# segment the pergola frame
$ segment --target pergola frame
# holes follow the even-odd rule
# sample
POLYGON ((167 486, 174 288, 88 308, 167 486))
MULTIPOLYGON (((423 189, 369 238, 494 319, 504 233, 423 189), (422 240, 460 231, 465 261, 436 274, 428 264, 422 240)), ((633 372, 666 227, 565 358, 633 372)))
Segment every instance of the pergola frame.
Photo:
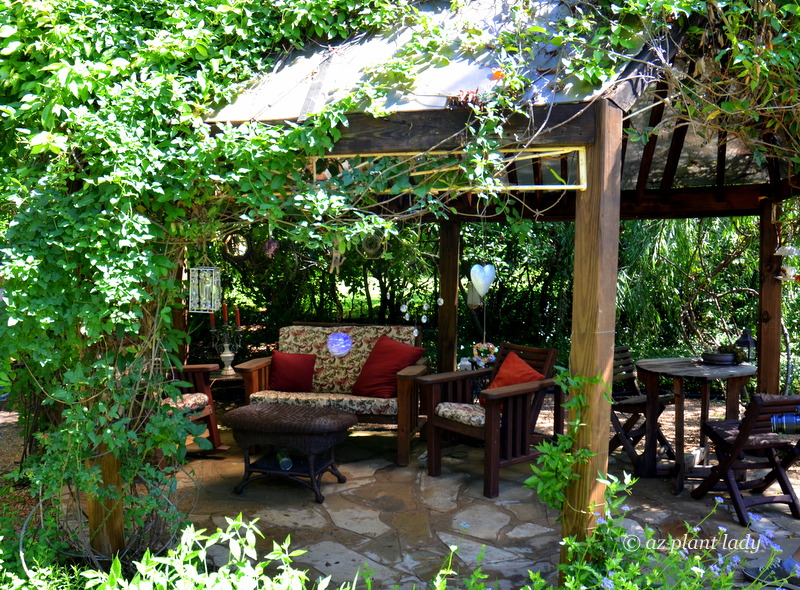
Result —
MULTIPOLYGON (((623 117, 655 78, 649 63, 654 51, 647 48, 631 62, 620 78, 626 81, 592 101, 531 106, 526 115, 512 114, 503 126, 505 149, 586 148, 587 172, 585 190, 567 190, 567 198, 550 207, 544 220, 575 220, 575 241, 572 334, 569 369, 574 376, 601 377, 602 381, 585 385, 586 406, 583 416, 587 427, 582 429, 576 444, 595 453, 589 462, 576 467, 579 477, 569 489, 563 516, 563 535, 582 537, 594 526, 594 514, 604 501, 604 487, 596 481, 596 474, 607 470, 608 425, 610 406, 605 395, 606 384, 611 379, 615 330, 619 223, 621 219, 657 219, 723 216, 760 216, 760 281, 759 320, 756 337, 759 345, 758 392, 778 393, 780 377, 781 285, 775 278, 782 259, 774 254, 779 236, 772 218, 774 204, 792 195, 789 183, 779 177, 779 165, 769 166, 769 184, 726 186, 726 162, 725 141, 719 143, 714 185, 696 188, 674 188, 674 181, 689 125, 679 125, 673 134, 660 187, 649 189, 647 181, 653 164, 656 136, 645 143, 635 189, 622 191, 622 168, 627 148, 623 132, 623 117)), ((471 110, 464 108, 398 112, 379 118, 359 112, 348 115, 348 126, 340 126, 341 136, 328 156, 332 158, 411 155, 460 149, 471 119, 471 110)), ((440 293, 444 303, 439 309, 438 369, 455 369, 461 220, 476 218, 469 202, 463 202, 463 217, 456 215, 440 223, 440 293)), ((515 195, 532 212, 552 203, 551 195, 537 191, 524 191, 515 195)), ((656 104, 650 112, 651 125, 663 118, 663 97, 667 87, 662 84, 655 89, 656 104)), ((682 35, 678 32, 664 52, 673 56, 682 35)), ((482 218, 502 222, 501 214, 489 210, 482 218)))

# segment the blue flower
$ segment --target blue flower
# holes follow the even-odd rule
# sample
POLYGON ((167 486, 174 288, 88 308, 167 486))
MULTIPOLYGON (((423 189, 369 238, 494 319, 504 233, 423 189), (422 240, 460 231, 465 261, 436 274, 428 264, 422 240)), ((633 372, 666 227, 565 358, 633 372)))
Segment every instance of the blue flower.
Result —
POLYGON ((622 505, 621 508, 622 511, 626 511, 626 512, 631 510, 631 508, 630 507, 626 505, 622 505))
POLYGON ((605 524, 607 523, 606 519, 601 516, 597 518, 597 524, 600 525, 605 524))
POLYGON ((723 533, 727 532, 728 529, 724 526, 720 525, 718 527, 719 532, 723 533))
POLYGON ((720 504, 724 502, 724 499, 721 497, 718 496, 714 498, 714 499, 716 503, 720 504))
POLYGON ((470 527, 469 523, 465 522, 461 522, 460 525, 460 526, 464 528, 468 528, 470 527))
MULTIPOLYGON (((612 590, 615 586, 613 580, 612 580, 607 576, 606 575, 601 582, 600 587, 607 590, 612 590)), ((613 572, 609 572, 609 575, 613 575, 613 572)))

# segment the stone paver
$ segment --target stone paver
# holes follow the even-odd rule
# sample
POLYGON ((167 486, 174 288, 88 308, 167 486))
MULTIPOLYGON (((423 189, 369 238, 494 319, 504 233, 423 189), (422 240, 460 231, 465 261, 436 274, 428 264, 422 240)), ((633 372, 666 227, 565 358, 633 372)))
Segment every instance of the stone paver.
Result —
MULTIPOLYGON (((227 431, 221 434, 234 447, 221 458, 196 459, 190 463, 194 480, 183 479, 179 488, 187 506, 195 505, 190 519, 200 528, 225 527, 225 517, 259 518, 258 527, 267 537, 258 546, 262 555, 271 550, 273 540, 281 543, 290 535, 292 548, 308 551, 294 561, 313 578, 329 575, 336 584, 352 583, 357 570, 366 564, 373 571, 373 589, 426 587, 449 557, 449 545, 459 546, 453 563, 463 574, 478 565, 478 555, 483 555, 481 566, 493 590, 520 588, 528 581, 528 570, 539 571, 553 584, 560 551, 558 513, 541 505, 523 483, 531 471, 526 464, 502 470, 499 498, 483 498, 482 448, 461 445, 446 450, 441 477, 430 478, 416 458, 425 450, 421 442, 414 443, 411 466, 399 467, 394 464, 394 437, 372 433, 351 437, 336 450, 341 470, 349 480, 342 484, 326 475, 321 487, 326 502, 315 504, 312 491, 295 482, 272 478, 251 483, 240 496, 231 492, 242 476, 242 455, 227 431)), ((784 506, 765 506, 752 510, 763 517, 749 530, 738 525, 727 504, 716 507, 715 496, 728 497, 721 491, 696 502, 689 494, 691 482, 683 493, 672 496, 670 480, 650 479, 638 481, 626 501, 625 526, 630 535, 642 536, 646 525, 654 529, 654 539, 681 538, 687 525, 703 521, 704 532, 714 536, 723 525, 732 540, 751 535, 757 540, 759 532, 770 531, 785 550, 792 552, 800 543, 800 522, 792 518, 784 506)), ((628 463, 618 452, 611 462, 610 471, 620 477, 628 463)), ((745 556, 754 564, 763 563, 770 555, 764 548, 745 556)), ((791 476, 796 485, 799 478, 795 469, 791 476)))

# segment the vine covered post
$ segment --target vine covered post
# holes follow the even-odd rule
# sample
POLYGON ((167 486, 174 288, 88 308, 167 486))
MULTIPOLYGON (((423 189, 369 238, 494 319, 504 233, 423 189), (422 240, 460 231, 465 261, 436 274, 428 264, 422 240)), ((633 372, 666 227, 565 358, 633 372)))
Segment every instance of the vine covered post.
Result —
MULTIPOLYGON (((573 376, 601 377, 581 385, 587 404, 582 414, 586 422, 577 432, 575 448, 590 450, 593 455, 587 461, 575 464, 574 472, 577 476, 567 487, 562 516, 562 535, 585 539, 596 523, 594 514, 603 510, 605 486, 597 481, 598 474, 607 472, 610 404, 605 393, 612 371, 616 307, 617 261, 618 254, 621 150, 622 142, 622 112, 604 99, 596 102, 596 125, 595 142, 587 150, 588 172, 588 189, 578 193, 576 206, 572 336, 570 359, 570 371, 573 376)), ((575 409, 570 409, 570 419, 574 418, 575 409)))

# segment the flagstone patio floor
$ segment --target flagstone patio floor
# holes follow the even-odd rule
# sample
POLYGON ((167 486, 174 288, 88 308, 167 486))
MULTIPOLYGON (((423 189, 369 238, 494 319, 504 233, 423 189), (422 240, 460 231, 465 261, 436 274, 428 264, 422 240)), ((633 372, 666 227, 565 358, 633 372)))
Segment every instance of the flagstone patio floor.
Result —
MULTIPOLYGON (((528 464, 502 469, 500 497, 491 500, 482 496, 482 448, 460 445, 446 449, 441 477, 429 477, 419 456, 426 450, 422 441, 415 442, 412 465, 402 468, 393 463, 394 439, 391 434, 356 430, 337 450, 337 461, 347 481, 339 485, 331 474, 324 477, 321 488, 325 503, 317 504, 310 489, 282 478, 267 478, 248 484, 240 495, 233 492, 243 473, 243 452, 234 443, 230 431, 222 431, 223 440, 233 447, 223 455, 192 460, 188 465, 192 478, 183 478, 182 489, 195 504, 190 519, 200 528, 226 527, 226 519, 242 514, 246 519, 258 519, 258 526, 265 536, 259 546, 261 556, 271 550, 273 540, 280 543, 291 536, 291 548, 307 551, 293 561, 313 579, 329 575, 336 584, 352 582, 357 570, 371 569, 375 588, 424 588, 448 558, 451 546, 458 546, 453 565, 462 572, 481 563, 491 588, 521 588, 529 580, 528 570, 539 571, 553 584, 558 577, 555 569, 560 553, 560 526, 557 512, 544 507, 522 483, 531 474, 528 464)), ((729 508, 726 493, 712 493, 699 502, 690 497, 691 482, 680 495, 672 495, 669 480, 656 478, 637 481, 627 502, 629 508, 625 521, 633 546, 647 525, 655 530, 654 539, 683 538, 687 523, 697 524, 712 511, 717 495, 727 500, 703 524, 703 531, 713 538, 721 525, 727 528, 729 540, 752 545, 740 554, 753 564, 762 564, 770 552, 758 544, 759 532, 774 531, 776 543, 789 553, 800 545, 800 521, 792 519, 785 505, 765 506, 753 510, 764 518, 749 529, 740 526, 729 508)), ((611 458, 609 472, 621 477, 631 464, 618 452, 611 458)), ((791 475, 796 487, 800 484, 796 471, 791 475)))

